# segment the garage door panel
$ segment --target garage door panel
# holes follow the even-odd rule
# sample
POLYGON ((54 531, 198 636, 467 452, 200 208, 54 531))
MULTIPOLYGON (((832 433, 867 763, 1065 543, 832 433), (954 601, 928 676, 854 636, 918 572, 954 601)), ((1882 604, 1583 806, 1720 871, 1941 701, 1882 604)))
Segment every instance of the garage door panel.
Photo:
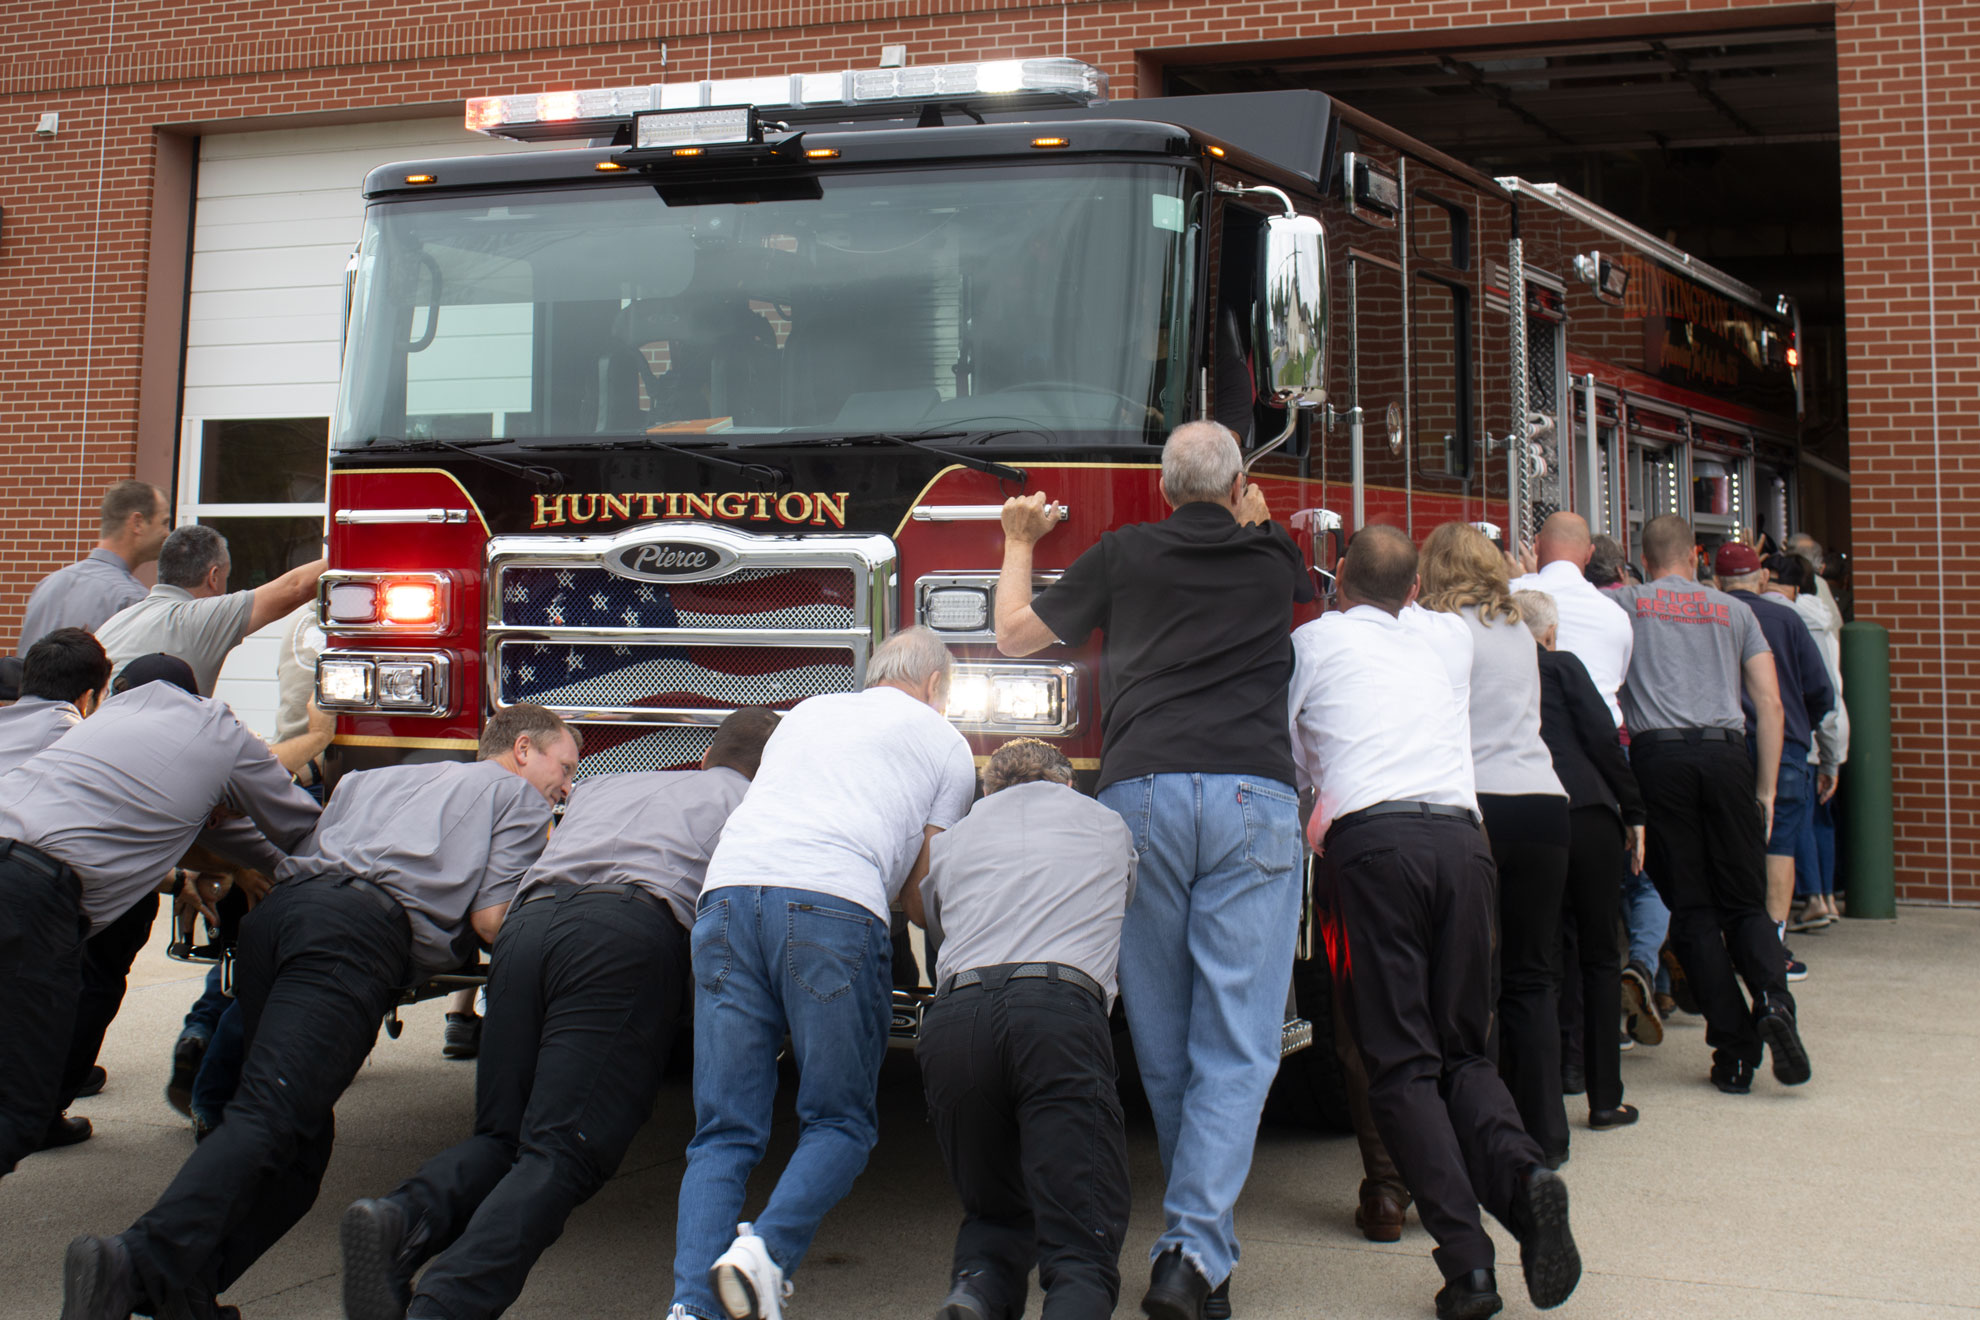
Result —
POLYGON ((186 389, 184 402, 185 416, 189 418, 328 417, 335 402, 336 386, 333 382, 313 383, 286 382, 278 385, 205 386, 186 389))
POLYGON ((192 299, 189 309, 190 320, 232 320, 299 315, 335 316, 340 314, 343 304, 342 285, 334 284, 276 288, 216 290, 199 293, 192 299))
POLYGON ((189 346, 186 355, 188 377, 196 377, 204 384, 220 386, 257 385, 275 381, 308 384, 335 383, 340 368, 334 340, 299 343, 235 344, 195 347, 189 346))
POLYGON ((194 253, 332 245, 348 250, 356 245, 361 231, 361 219, 352 216, 337 215, 221 224, 201 224, 194 246, 194 253))
POLYGON ((338 315, 333 311, 312 315, 241 317, 205 317, 187 320, 187 350, 251 343, 274 344, 321 343, 339 338, 338 315))
POLYGON ((350 253, 349 244, 326 244, 195 254, 191 283, 193 293, 222 290, 340 286, 350 253))

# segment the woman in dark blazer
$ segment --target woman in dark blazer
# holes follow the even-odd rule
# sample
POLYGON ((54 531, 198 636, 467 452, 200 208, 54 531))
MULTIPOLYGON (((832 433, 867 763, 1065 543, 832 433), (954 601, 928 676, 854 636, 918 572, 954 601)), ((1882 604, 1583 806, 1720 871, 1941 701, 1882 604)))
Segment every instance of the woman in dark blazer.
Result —
POLYGON ((1639 871, 1643 861, 1645 809, 1611 716, 1582 663, 1572 653, 1555 650, 1558 616, 1552 597, 1541 592, 1525 591, 1516 594, 1522 617, 1540 645, 1542 736, 1552 756, 1555 772, 1569 796, 1570 850, 1563 919, 1575 932, 1579 967, 1566 969, 1567 976, 1580 975, 1583 1001, 1584 1060, 1590 1128, 1601 1130, 1635 1123, 1639 1111, 1623 1102, 1620 1059, 1622 957, 1617 937, 1623 868, 1639 871))

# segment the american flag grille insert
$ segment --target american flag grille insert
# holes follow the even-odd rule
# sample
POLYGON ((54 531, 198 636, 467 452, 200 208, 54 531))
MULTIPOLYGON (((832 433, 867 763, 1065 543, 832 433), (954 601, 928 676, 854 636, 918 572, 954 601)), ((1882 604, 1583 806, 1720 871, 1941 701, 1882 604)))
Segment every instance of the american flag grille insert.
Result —
POLYGON ((713 727, 666 727, 583 724, 585 749, 575 777, 581 780, 597 775, 624 772, 645 772, 697 767, 715 735, 713 727))
POLYGON ((857 584, 852 570, 836 568, 746 568, 709 582, 664 584, 633 581, 596 566, 516 566, 502 568, 500 616, 503 626, 529 628, 845 629, 857 626, 857 584))
POLYGON ((785 709, 815 694, 852 690, 856 685, 855 658, 851 649, 831 647, 794 648, 690 647, 671 645, 514 641, 500 643, 497 654, 503 702, 529 701, 560 708, 623 709, 660 708, 723 709, 747 705, 764 705, 785 709))

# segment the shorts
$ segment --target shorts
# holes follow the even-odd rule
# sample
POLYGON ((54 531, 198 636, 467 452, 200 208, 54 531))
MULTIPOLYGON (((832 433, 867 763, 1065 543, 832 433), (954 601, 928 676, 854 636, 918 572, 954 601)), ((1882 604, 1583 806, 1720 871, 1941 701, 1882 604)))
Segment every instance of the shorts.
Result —
POLYGON ((1796 857, 1803 833, 1809 829, 1815 794, 1814 770, 1805 762, 1806 748, 1786 747, 1778 775, 1771 832, 1766 850, 1769 857, 1796 857))

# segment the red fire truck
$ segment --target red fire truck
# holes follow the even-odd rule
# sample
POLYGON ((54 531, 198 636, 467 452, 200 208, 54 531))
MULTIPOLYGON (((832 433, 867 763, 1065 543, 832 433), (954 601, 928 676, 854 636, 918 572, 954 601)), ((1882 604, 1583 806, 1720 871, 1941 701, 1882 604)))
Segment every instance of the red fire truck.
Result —
MULTIPOLYGON (((583 728, 585 773, 694 765, 727 712, 859 687, 870 648, 893 629, 921 621, 950 639, 959 664, 950 713, 981 755, 1014 734, 1051 738, 1087 773, 1098 767, 1097 644, 1084 641, 1017 662, 995 650, 992 602, 1005 497, 1040 490, 1065 507, 1066 524, 1037 548, 1040 581, 1049 581, 1108 527, 1162 517, 1158 446, 1176 424, 1211 416, 1236 430, 1275 516, 1289 523, 1324 586, 1344 534, 1373 519, 1421 532, 1451 518, 1492 524, 1517 540, 1550 508, 1574 505, 1624 535, 1623 508, 1684 507, 1683 482, 1738 481, 1728 509, 1752 497, 1762 416, 1793 369, 1791 324, 1569 195, 1489 178, 1312 91, 1107 102, 1103 73, 1064 58, 493 97, 469 102, 468 127, 524 141, 570 140, 570 148, 391 165, 370 174, 363 239, 351 266, 347 349, 331 449, 332 528, 317 689, 349 766, 471 753, 486 712, 519 701, 544 703, 583 728), (1705 386, 1753 387, 1753 401, 1704 421, 1705 386), (1647 371, 1637 341, 1655 320, 1670 343, 1647 371)), ((1340 1116, 1326 1050, 1307 1050, 1287 1085, 1313 1089, 1291 1106, 1340 1116)), ((1302 961, 1298 1009, 1325 1024, 1325 971, 1302 961)), ((904 986, 900 1028, 912 1031, 916 999, 904 986)), ((1310 1037, 1294 1012, 1288 1050, 1310 1037)))

